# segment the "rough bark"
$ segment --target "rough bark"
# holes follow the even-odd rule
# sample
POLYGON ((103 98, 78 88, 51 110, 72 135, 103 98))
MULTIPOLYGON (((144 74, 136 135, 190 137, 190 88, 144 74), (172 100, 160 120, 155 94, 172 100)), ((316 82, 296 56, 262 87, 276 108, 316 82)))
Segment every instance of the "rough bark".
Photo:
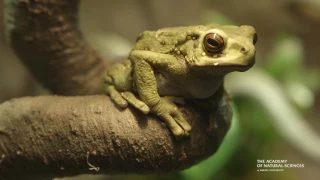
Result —
POLYGON ((94 94, 98 92, 99 88, 100 77, 107 67, 107 63, 99 56, 97 52, 90 47, 84 40, 78 24, 78 10, 79 0, 5 0, 5 11, 6 35, 12 47, 18 56, 34 75, 43 85, 54 93, 64 95, 77 95, 94 94))
MULTIPOLYGON (((204 130, 208 125, 208 117, 199 110, 188 107, 180 108, 193 128, 189 138, 177 142, 166 126, 159 120, 151 116, 147 116, 133 109, 117 109, 107 96, 60 97, 56 96, 43 96, 41 97, 28 97, 10 100, 0 105, 0 179, 17 179, 21 178, 28 179, 47 178, 85 174, 109 174, 142 173, 160 173, 178 171, 191 166, 211 155, 216 151, 227 129, 219 128, 215 136, 208 136, 204 130), (98 172, 92 167, 100 167, 98 172)), ((230 114, 229 109, 224 109, 218 113, 218 121, 223 122, 230 114)))

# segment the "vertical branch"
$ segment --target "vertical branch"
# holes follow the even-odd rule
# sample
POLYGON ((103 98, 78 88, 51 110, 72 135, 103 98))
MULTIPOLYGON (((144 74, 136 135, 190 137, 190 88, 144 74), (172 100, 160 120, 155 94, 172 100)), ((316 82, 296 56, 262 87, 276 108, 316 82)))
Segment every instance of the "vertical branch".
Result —
POLYGON ((79 0, 6 0, 4 10, 5 17, 6 35, 12 47, 18 56, 34 75, 46 88, 50 89, 53 93, 65 95, 74 95, 93 94, 98 92, 101 74, 105 71, 107 64, 99 54, 88 45, 79 29, 78 18, 78 10, 79 0))

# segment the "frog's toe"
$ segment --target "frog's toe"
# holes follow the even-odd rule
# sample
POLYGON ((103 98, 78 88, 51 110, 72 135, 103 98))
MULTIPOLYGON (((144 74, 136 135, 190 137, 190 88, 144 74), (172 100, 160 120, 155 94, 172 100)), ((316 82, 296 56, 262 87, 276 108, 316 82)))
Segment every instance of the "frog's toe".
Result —
POLYGON ((190 131, 191 131, 191 127, 190 125, 185 119, 179 110, 176 110, 173 114, 173 116, 177 123, 183 128, 185 132, 185 136, 188 136, 190 131))
POLYGON ((170 129, 177 140, 178 140, 182 139, 185 135, 185 131, 180 127, 174 119, 174 118, 169 115, 165 115, 167 116, 163 116, 163 118, 165 122, 170 129))
POLYGON ((128 103, 115 88, 115 87, 110 85, 110 87, 109 85, 106 89, 107 94, 109 94, 111 99, 119 106, 124 108, 128 106, 128 103))
POLYGON ((127 101, 123 100, 125 99, 119 98, 115 98, 114 100, 117 105, 123 108, 127 107, 128 105, 127 101))
POLYGON ((137 98, 132 92, 122 92, 121 95, 127 102, 144 113, 144 114, 148 114, 150 112, 150 108, 142 101, 137 98))
POLYGON ((105 75, 102 80, 103 80, 104 83, 108 84, 112 84, 112 82, 113 82, 111 77, 109 75, 105 75))

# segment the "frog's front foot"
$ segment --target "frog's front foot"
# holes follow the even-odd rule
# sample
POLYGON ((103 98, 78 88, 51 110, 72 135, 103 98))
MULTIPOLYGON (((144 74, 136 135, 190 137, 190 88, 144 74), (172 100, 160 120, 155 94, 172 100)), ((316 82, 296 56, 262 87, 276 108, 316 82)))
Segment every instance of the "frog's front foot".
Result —
POLYGON ((162 119, 170 129, 174 135, 177 140, 181 139, 184 137, 189 136, 189 132, 191 131, 191 127, 187 121, 185 119, 182 114, 174 104, 164 98, 162 98, 157 105, 154 106, 151 110, 151 111, 162 119))
POLYGON ((141 111, 145 114, 147 114, 150 112, 150 108, 143 102, 136 97, 133 93, 128 91, 124 92, 120 92, 116 90, 116 89, 113 85, 109 85, 106 90, 107 94, 109 94, 112 100, 119 106, 124 108, 128 106, 128 103, 141 111))

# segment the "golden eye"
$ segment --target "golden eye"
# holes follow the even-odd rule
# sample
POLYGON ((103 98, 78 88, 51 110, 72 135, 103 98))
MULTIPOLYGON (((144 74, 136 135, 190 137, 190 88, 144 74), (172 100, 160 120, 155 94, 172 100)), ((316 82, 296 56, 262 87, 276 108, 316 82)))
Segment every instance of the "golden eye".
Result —
POLYGON ((255 45, 258 39, 257 33, 255 33, 253 39, 253 44, 255 45))
POLYGON ((211 53, 216 53, 222 50, 224 45, 224 43, 223 38, 219 35, 215 33, 210 33, 206 35, 204 39, 204 46, 207 51, 211 53))

